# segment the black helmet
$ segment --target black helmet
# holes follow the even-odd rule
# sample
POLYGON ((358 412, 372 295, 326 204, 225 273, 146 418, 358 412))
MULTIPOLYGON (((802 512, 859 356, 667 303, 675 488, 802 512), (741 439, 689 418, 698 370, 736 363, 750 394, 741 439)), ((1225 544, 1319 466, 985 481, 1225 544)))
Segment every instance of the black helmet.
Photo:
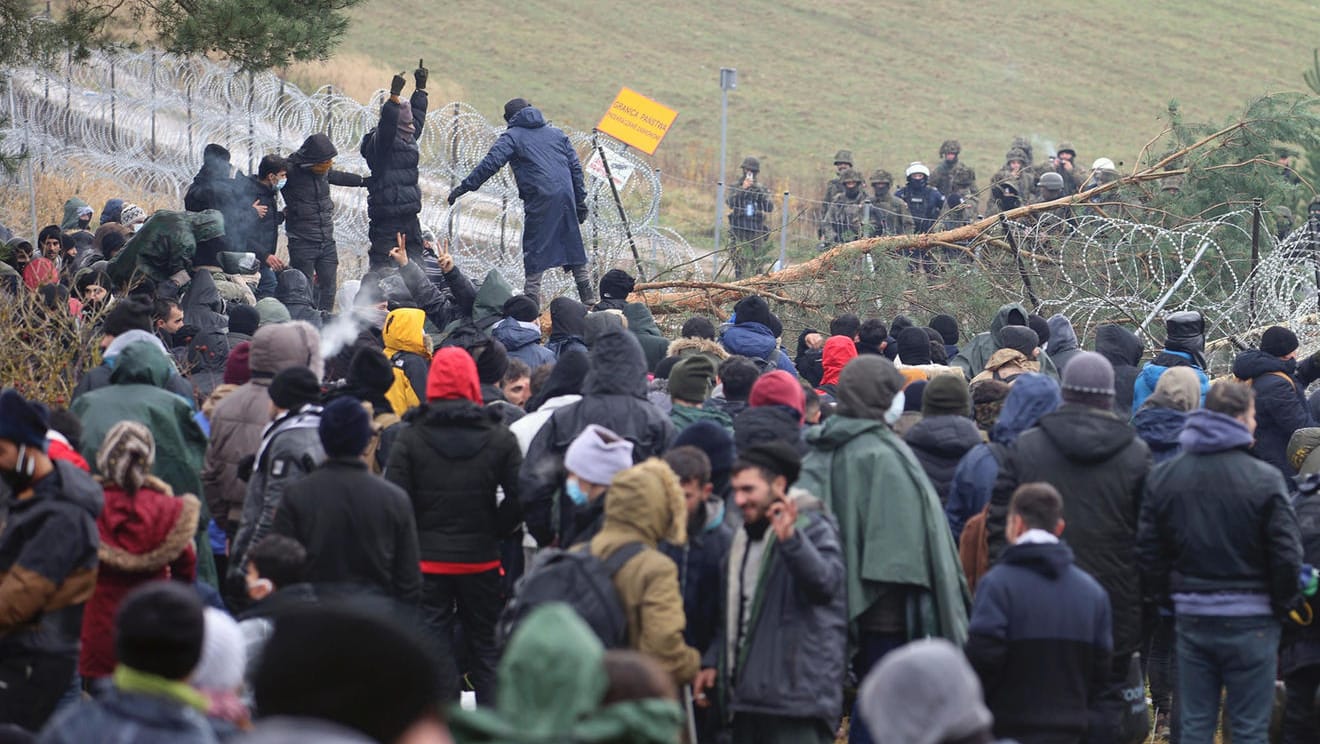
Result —
POLYGON ((740 166, 741 169, 755 173, 759 173, 760 168, 759 159, 749 156, 744 158, 740 166))
POLYGON ((1038 188, 1042 190, 1062 191, 1064 188, 1064 181, 1062 177, 1058 172, 1050 171, 1041 175, 1038 182, 1038 188))

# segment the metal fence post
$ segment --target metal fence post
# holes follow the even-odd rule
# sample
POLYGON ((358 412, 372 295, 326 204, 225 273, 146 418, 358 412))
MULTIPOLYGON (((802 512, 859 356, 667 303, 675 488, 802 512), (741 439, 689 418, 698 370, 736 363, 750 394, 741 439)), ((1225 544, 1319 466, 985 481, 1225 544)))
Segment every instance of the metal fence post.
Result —
POLYGON ((782 197, 781 218, 779 268, 782 269, 786 265, 787 257, 786 257, 788 238, 790 191, 784 191, 782 197))
POLYGON ((116 68, 112 58, 110 65, 110 95, 111 111, 111 144, 112 148, 117 147, 116 96, 116 68))
POLYGON ((253 153, 255 145, 254 94, 255 96, 254 72, 249 71, 248 76, 248 87, 247 108, 248 117, 247 170, 250 175, 254 171, 253 158, 253 153))

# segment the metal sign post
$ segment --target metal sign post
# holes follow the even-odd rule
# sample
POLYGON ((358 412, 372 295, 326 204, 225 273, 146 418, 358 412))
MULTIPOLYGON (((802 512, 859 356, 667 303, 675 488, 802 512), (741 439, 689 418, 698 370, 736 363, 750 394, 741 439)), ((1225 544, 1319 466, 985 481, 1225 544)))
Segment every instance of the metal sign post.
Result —
POLYGON ((724 195, 726 178, 728 99, 728 92, 737 88, 737 72, 735 68, 721 68, 720 73, 721 101, 719 176, 715 209, 713 267, 713 272, 718 272, 723 215, 724 195))

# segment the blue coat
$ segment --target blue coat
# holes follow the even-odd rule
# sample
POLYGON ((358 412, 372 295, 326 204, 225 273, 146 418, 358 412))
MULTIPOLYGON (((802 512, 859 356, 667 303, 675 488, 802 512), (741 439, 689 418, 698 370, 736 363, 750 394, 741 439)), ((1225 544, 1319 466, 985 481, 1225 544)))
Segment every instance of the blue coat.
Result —
POLYGON ((525 273, 532 274, 558 267, 585 265, 587 260, 579 227, 578 214, 586 211, 586 195, 581 164, 571 143, 561 130, 547 124, 541 112, 530 105, 514 115, 504 133, 499 137, 485 157, 459 186, 464 191, 474 191, 499 171, 506 163, 510 165, 524 206, 523 255, 525 273))
POLYGON ((1205 396, 1209 389, 1209 378, 1205 371, 1197 365, 1192 355, 1185 352, 1166 349, 1142 368, 1135 381, 1131 413, 1137 413, 1146 399, 1152 394, 1160 376, 1168 369, 1174 366, 1188 366, 1194 370, 1201 381, 1201 396, 1200 405, 1204 405, 1205 396))
POLYGON ((719 342, 731 354, 744 356, 753 359, 762 359, 774 364, 776 368, 788 372, 796 377, 798 372, 787 354, 780 349, 772 331, 762 323, 754 322, 746 322, 730 326, 724 330, 719 342))
POLYGON ((532 370, 546 364, 554 364, 556 360, 555 353, 541 344, 541 333, 526 327, 513 318, 507 318, 492 329, 492 336, 503 344, 510 357, 523 361, 532 370))
POLYGON ((78 742, 132 742, 138 744, 212 744, 218 741, 212 729, 201 713, 178 702, 164 698, 114 690, 103 699, 83 701, 67 707, 46 726, 38 740, 44 744, 74 744, 78 742))

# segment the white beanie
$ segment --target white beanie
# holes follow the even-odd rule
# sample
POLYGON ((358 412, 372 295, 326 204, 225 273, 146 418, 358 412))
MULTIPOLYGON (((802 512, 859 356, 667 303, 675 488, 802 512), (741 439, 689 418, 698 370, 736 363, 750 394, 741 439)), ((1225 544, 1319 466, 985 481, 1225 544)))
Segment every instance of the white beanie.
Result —
POLYGON ((983 702, 979 679, 961 651, 945 639, 926 639, 912 642, 886 655, 864 679, 858 692, 860 714, 876 744, 930 744, 961 739, 992 727, 992 715, 983 702))
POLYGON ((192 686, 200 690, 218 692, 234 692, 243 684, 246 661, 246 648, 243 636, 236 621, 225 612, 208 606, 204 611, 204 633, 201 657, 191 679, 192 686))
POLYGON ((584 480, 596 485, 610 485, 616 473, 633 466, 633 444, 605 427, 591 424, 571 443, 565 455, 565 465, 568 471, 584 480))

